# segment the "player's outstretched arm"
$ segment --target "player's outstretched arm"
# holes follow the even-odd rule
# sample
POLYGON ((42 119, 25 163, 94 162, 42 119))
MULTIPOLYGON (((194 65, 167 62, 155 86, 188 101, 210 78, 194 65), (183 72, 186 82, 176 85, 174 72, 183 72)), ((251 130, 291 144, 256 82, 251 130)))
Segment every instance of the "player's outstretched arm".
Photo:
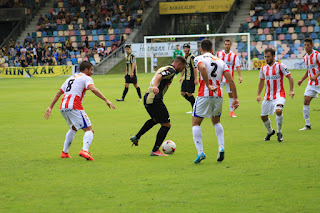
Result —
POLYGON ((308 69, 305 74, 302 78, 302 79, 297 82, 298 85, 300 86, 307 77, 308 79, 308 69))
POLYGON ((239 105, 239 101, 238 99, 236 87, 233 79, 230 72, 224 72, 223 74, 226 79, 228 82, 230 86, 231 92, 232 90, 233 100, 234 98, 232 105, 233 108, 236 109, 237 109, 239 105))
POLYGON ((45 113, 45 116, 43 116, 47 119, 50 117, 52 109, 56 103, 59 99, 60 97, 63 93, 63 91, 59 90, 55 96, 52 102, 48 108, 47 109, 45 113))
POLYGON ((109 108, 116 109, 116 108, 98 89, 92 84, 93 85, 89 85, 88 89, 92 91, 92 94, 93 92, 96 96, 105 101, 105 102, 109 108))
POLYGON ((153 92, 156 96, 159 92, 159 88, 158 87, 160 83, 161 79, 162 81, 162 76, 160 73, 156 75, 154 81, 153 90, 153 92))
POLYGON ((293 92, 294 84, 294 80, 291 75, 288 75, 287 77, 289 81, 290 89, 290 90, 289 94, 292 99, 293 99, 294 95, 294 90, 293 92))
POLYGON ((264 79, 260 79, 259 85, 258 88, 257 101, 259 104, 261 100, 261 96, 260 96, 264 86, 264 82, 265 80, 264 79))

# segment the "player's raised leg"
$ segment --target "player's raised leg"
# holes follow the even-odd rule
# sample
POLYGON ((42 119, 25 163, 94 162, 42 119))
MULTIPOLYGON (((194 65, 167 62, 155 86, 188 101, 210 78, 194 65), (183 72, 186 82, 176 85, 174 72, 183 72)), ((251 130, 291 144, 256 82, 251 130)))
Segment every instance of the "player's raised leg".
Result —
POLYGON ((276 116, 277 130, 277 134, 278 142, 282 142, 283 141, 283 137, 281 129, 282 129, 283 115, 282 111, 283 107, 283 105, 279 104, 276 107, 276 116))
POLYGON ((138 141, 140 140, 141 136, 145 134, 148 131, 155 125, 158 123, 153 119, 149 119, 149 121, 148 119, 138 133, 130 138, 130 140, 131 140, 133 144, 132 145, 138 146, 138 141))

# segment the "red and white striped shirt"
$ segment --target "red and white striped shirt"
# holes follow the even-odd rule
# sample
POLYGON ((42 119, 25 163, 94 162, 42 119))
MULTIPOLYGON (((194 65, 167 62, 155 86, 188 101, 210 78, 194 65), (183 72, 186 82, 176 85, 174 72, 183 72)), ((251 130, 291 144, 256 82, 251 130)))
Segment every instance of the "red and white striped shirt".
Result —
POLYGON ((72 76, 67 79, 60 89, 64 94, 64 95, 61 102, 60 109, 70 109, 83 110, 82 103, 82 101, 87 90, 89 86, 94 84, 94 83, 91 77, 83 73, 79 73, 72 76))
MULTIPOLYGON (((235 53, 230 50, 231 51, 227 54, 226 54, 224 49, 216 54, 218 58, 225 62, 228 66, 232 76, 233 79, 234 77, 234 72, 235 68, 236 68, 240 67, 240 63, 239 58, 235 53)), ((222 82, 226 82, 227 84, 227 80, 223 77, 222 82)))
POLYGON ((214 56, 210 53, 205 53, 205 54, 198 56, 194 59, 195 67, 199 67, 197 66, 201 63, 205 64, 208 75, 209 80, 209 84, 217 88, 217 93, 214 92, 209 90, 204 81, 202 77, 200 71, 199 74, 199 82, 200 84, 198 92, 198 96, 201 97, 205 96, 222 97, 222 92, 220 86, 221 80, 224 72, 229 72, 229 69, 227 65, 221 60, 215 56, 214 56))
POLYGON ((265 91, 264 100, 272 100, 277 99, 281 97, 285 98, 285 91, 283 85, 283 76, 287 76, 286 77, 290 75, 290 73, 285 64, 275 62, 272 66, 266 65, 260 68, 260 79, 265 80, 265 91))
POLYGON ((309 82, 308 80, 308 85, 315 86, 319 86, 320 84, 320 77, 319 75, 315 81, 311 81, 310 78, 320 72, 320 53, 314 50, 313 51, 310 55, 306 54, 304 57, 304 61, 306 64, 308 72, 309 82))

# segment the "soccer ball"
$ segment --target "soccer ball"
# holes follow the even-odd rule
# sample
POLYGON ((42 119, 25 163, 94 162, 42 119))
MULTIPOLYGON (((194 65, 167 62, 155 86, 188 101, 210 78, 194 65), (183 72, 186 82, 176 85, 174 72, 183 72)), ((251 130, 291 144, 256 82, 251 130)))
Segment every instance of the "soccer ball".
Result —
POLYGON ((173 141, 169 140, 165 140, 167 141, 163 142, 162 147, 162 151, 167 154, 172 154, 174 153, 176 148, 176 145, 173 141))

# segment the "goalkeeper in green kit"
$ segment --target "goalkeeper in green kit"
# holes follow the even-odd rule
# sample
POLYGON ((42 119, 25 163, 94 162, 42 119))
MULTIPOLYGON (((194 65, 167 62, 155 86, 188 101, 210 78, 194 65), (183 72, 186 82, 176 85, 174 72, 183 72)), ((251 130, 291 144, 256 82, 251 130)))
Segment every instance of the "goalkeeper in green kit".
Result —
POLYGON ((178 43, 176 46, 176 49, 173 53, 173 60, 179 56, 183 56, 183 52, 180 50, 179 45, 178 43))

